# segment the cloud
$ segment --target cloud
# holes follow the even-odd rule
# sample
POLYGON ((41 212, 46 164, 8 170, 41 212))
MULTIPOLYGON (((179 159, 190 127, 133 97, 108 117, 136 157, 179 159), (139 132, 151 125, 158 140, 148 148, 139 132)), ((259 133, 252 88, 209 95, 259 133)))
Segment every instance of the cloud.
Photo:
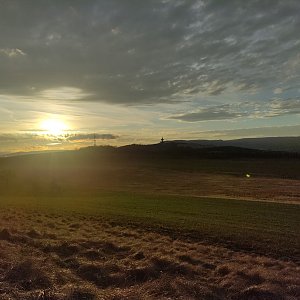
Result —
POLYGON ((59 87, 61 88, 56 88, 48 89, 40 91, 39 95, 43 98, 53 100, 76 100, 84 98, 89 96, 89 94, 84 93, 81 89, 69 87, 59 87))
POLYGON ((36 133, 4 133, 0 134, 0 141, 3 142, 18 142, 18 143, 34 141, 35 142, 46 142, 50 145, 59 144, 70 141, 77 141, 92 140, 95 138, 98 140, 111 140, 119 138, 119 136, 112 134, 108 134, 110 133, 105 134, 95 133, 96 134, 88 133, 78 133, 71 134, 73 133, 64 134, 56 136, 57 135, 46 134, 42 132, 38 132, 36 133))
POLYGON ((0 55, 9 58, 0 60, 0 94, 20 94, 39 99, 41 95, 54 97, 62 95, 61 90, 68 88, 77 90, 69 100, 77 101, 95 101, 127 104, 152 104, 175 101, 186 100, 200 94, 216 96, 221 95, 230 87, 245 91, 261 90, 268 86, 276 87, 281 86, 299 86, 299 74, 300 20, 299 16, 300 4, 298 0, 283 1, 279 0, 251 1, 244 3, 237 1, 198 0, 192 1, 173 0, 149 1, 126 0, 56 1, 13 0, 1 2, 0 23, 1 44, 6 46, 0 50, 0 55), (23 56, 23 59, 16 62, 10 58, 23 56))
POLYGON ((197 112, 186 113, 180 115, 170 116, 169 119, 182 120, 180 121, 191 122, 207 121, 212 120, 223 120, 234 119, 239 118, 243 116, 243 113, 239 112, 231 112, 228 110, 230 107, 229 105, 226 105, 222 106, 218 106, 206 108, 204 108, 197 112))
POLYGON ((14 49, 4 48, 5 49, 0 49, 0 54, 8 56, 10 58, 22 56, 26 56, 26 52, 25 54, 21 49, 15 48, 14 49))
POLYGON ((101 134, 95 133, 97 134, 73 134, 67 135, 65 136, 66 140, 71 141, 89 140, 97 139, 106 140, 110 140, 117 139, 118 137, 117 135, 111 134, 101 134))
MULTIPOLYGON (((83 133, 81 134, 70 133, 57 136, 40 132, 30 133, 32 132, 19 132, 17 133, 0 133, 0 140, 1 150, 0 152, 5 153, 17 152, 22 151, 30 151, 57 150, 65 150, 88 146, 93 145, 92 141, 94 137, 94 134, 83 133)), ((113 144, 117 140, 118 136, 111 134, 96 134, 97 145, 105 144, 109 140, 113 144)))
MULTIPOLYGON (((4 133, 0 134, 0 141, 3 142, 17 142, 34 141, 45 141, 45 136, 37 134, 27 133, 4 133)), ((48 141, 48 138, 47 139, 48 141)))
POLYGON ((291 126, 279 126, 265 127, 245 128, 229 130, 220 130, 201 132, 196 132, 197 136, 202 136, 211 139, 215 138, 216 139, 232 139, 250 137, 261 137, 290 136, 299 136, 300 129, 300 125, 295 125, 291 126))
POLYGON ((286 115, 299 114, 300 114, 300 99, 296 99, 288 99, 282 100, 284 99, 278 99, 271 102, 270 107, 271 114, 274 116, 286 115))
POLYGON ((280 94, 282 94, 283 90, 282 88, 275 88, 273 92, 275 95, 280 94))
POLYGON ((238 119, 242 117, 251 119, 275 117, 287 115, 293 115, 300 114, 300 99, 297 98, 293 99, 277 99, 266 102, 267 101, 261 101, 253 102, 247 101, 230 104, 222 105, 218 105, 206 107, 201 109, 197 111, 189 112, 170 116, 166 119, 173 119, 188 122, 215 121, 219 120, 223 120, 238 119))

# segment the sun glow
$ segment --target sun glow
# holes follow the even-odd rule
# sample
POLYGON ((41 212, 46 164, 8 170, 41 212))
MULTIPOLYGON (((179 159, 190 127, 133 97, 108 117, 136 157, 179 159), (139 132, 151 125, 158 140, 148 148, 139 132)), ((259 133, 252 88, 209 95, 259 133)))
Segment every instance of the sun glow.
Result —
POLYGON ((62 135, 68 128, 68 127, 63 121, 56 119, 48 119, 41 122, 41 129, 45 131, 47 134, 54 135, 62 135))

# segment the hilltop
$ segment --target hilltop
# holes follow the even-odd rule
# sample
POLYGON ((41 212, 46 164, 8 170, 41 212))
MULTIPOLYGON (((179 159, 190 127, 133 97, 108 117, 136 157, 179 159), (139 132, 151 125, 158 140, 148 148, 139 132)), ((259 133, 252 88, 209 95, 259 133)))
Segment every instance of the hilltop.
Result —
POLYGON ((228 146, 235 147, 255 149, 259 150, 274 151, 296 152, 300 152, 300 137, 265 137, 261 138, 246 138, 230 140, 175 140, 174 142, 179 145, 184 146, 196 148, 217 147, 224 147, 228 146))

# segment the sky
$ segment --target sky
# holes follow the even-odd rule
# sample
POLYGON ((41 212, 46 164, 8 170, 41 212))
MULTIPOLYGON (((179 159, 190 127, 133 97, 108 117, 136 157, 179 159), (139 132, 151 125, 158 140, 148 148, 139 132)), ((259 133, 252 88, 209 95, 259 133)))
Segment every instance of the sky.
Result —
POLYGON ((39 150, 72 149, 92 145, 95 133, 98 145, 120 145, 136 143, 157 143, 163 135, 165 140, 184 139, 234 139, 248 137, 281 136, 300 136, 300 0, 251 0, 247 1, 229 0, 148 0, 0 0, 0 153, 39 150))

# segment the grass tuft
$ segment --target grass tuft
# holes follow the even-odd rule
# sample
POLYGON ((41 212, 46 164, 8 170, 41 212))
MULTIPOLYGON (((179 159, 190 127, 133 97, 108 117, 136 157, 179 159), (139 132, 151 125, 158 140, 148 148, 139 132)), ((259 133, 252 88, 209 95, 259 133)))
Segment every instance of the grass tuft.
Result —
POLYGON ((53 285, 49 277, 40 267, 35 264, 33 260, 28 259, 21 262, 11 268, 4 277, 4 281, 11 283, 16 284, 26 290, 31 290, 43 288, 49 288, 53 285))

